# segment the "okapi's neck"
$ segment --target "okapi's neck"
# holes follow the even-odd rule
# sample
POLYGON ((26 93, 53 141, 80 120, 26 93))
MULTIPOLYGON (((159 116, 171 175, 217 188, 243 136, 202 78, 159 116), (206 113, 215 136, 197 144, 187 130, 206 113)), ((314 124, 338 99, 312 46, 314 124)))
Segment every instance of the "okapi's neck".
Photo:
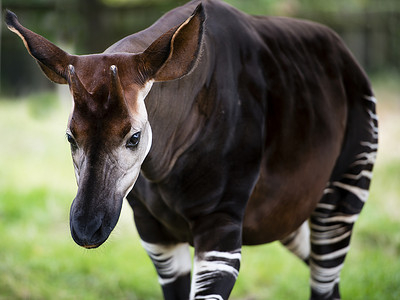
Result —
POLYGON ((208 98, 206 94, 207 89, 212 79, 207 77, 211 72, 206 71, 212 67, 208 58, 207 42, 205 41, 202 47, 202 52, 200 60, 196 68, 188 75, 179 80, 155 83, 152 88, 145 101, 149 120, 153 134, 153 140, 151 150, 142 166, 142 171, 147 178, 152 181, 160 181, 168 175, 179 156, 192 145, 203 128, 205 122, 212 109, 206 102, 208 98))

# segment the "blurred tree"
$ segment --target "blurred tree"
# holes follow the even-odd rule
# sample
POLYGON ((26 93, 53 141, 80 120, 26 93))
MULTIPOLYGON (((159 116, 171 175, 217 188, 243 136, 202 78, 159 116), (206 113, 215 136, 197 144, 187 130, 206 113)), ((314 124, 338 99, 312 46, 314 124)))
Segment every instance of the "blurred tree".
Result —
POLYGON ((374 11, 374 12, 381 11, 389 11, 395 9, 400 10, 400 1, 396 0, 338 0, 327 0, 323 1, 311 0, 298 0, 298 2, 301 2, 302 6, 308 10, 330 12, 334 13, 347 12, 374 11))
POLYGON ((126 7, 133 6, 153 6, 151 7, 160 6, 178 6, 188 1, 180 0, 99 0, 104 4, 110 6, 122 6, 126 7))
POLYGON ((90 51, 93 49, 98 51, 102 46, 102 36, 104 33, 104 25, 103 18, 97 14, 105 9, 102 2, 98 0, 85 0, 79 2, 79 6, 77 10, 80 16, 79 16, 82 21, 79 25, 84 27, 80 31, 84 33, 83 38, 83 43, 84 47, 90 51))
MULTIPOLYGON (((110 45, 123 37, 143 29, 150 25, 166 12, 174 7, 184 4, 187 0, 2 0, 3 7, 15 11, 25 25, 69 51, 76 54, 98 53, 103 51, 110 45)), ((341 35, 368 71, 381 71, 390 68, 398 72, 400 68, 400 0, 394 0, 233 0, 224 0, 232 5, 248 13, 258 15, 279 15, 306 18, 323 23, 331 27, 341 35)), ((28 57, 19 40, 3 26, 1 38, 1 93, 22 94, 30 91, 29 85, 35 89, 53 86, 41 76, 33 60, 28 57)))

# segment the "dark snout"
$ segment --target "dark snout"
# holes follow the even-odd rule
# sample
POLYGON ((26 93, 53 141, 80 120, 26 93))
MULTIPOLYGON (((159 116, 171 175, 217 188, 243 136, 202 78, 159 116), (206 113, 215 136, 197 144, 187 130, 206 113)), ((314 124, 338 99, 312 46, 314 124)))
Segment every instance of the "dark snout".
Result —
POLYGON ((122 204, 122 198, 119 202, 121 203, 115 207, 100 206, 96 209, 84 209, 79 203, 79 199, 76 198, 71 205, 70 216, 70 229, 73 240, 79 245, 88 249, 96 248, 103 244, 108 238, 110 234, 115 227, 118 221, 122 204))

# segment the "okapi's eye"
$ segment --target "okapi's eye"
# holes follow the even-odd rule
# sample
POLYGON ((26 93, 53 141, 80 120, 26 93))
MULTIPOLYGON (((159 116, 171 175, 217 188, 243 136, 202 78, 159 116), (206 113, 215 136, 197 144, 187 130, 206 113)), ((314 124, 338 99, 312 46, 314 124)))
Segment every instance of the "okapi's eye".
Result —
POLYGON ((66 135, 67 139, 71 146, 72 150, 76 150, 78 148, 77 144, 75 140, 71 135, 67 133, 66 135))
POLYGON ((136 148, 138 146, 140 139, 141 132, 136 132, 130 137, 126 144, 126 147, 132 149, 136 148))

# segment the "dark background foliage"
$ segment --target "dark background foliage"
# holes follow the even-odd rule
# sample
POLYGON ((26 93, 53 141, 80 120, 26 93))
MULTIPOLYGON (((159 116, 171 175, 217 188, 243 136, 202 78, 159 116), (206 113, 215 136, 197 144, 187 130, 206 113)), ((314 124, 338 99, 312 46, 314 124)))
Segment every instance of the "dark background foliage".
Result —
MULTIPOLYGON (((184 4, 185 0, 22 0, 3 0, 2 9, 10 9, 16 13, 23 25, 44 36, 72 54, 85 54, 102 52, 110 45, 125 36, 144 29, 158 19, 161 15, 174 7, 184 4)), ((330 26, 342 36, 368 73, 387 72, 398 72, 400 68, 400 1, 396 0, 248 0, 226 0, 232 5, 251 14, 266 15, 279 15, 304 18, 320 22, 330 26)), ((34 90, 55 88, 40 73, 35 63, 27 54, 21 42, 13 33, 9 32, 2 20, 1 41, 1 73, 0 94, 11 96, 21 96, 34 90)))

